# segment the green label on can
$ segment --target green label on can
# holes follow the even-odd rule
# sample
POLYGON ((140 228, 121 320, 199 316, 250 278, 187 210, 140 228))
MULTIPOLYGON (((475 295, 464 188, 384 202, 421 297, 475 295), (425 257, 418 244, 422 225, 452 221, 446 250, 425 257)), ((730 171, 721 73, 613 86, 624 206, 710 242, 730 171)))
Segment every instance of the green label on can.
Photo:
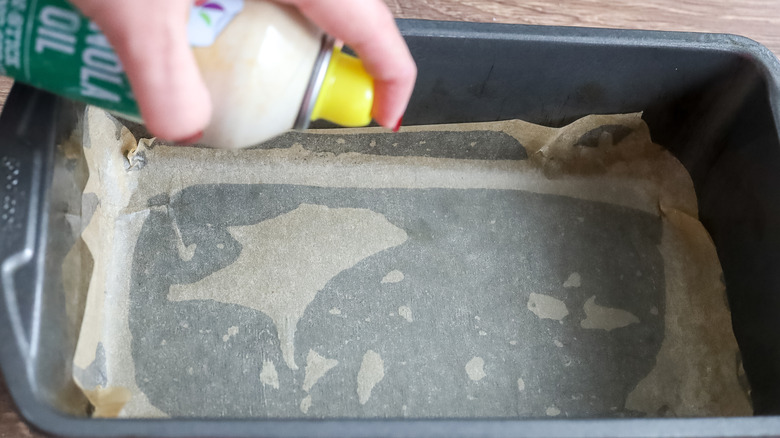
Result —
POLYGON ((66 0, 0 0, 0 27, 1 32, 0 61, 0 73, 36 87, 76 100, 101 107, 140 120, 138 107, 120 60, 99 28, 66 0))

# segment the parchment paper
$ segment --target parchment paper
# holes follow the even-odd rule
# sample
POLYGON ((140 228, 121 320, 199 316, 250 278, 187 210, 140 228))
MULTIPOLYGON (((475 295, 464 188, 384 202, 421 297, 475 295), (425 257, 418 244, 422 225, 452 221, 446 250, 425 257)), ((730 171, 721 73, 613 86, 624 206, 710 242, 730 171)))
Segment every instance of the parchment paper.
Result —
POLYGON ((82 203, 83 240, 74 245, 63 270, 78 273, 68 283, 69 293, 88 292, 72 376, 95 407, 93 416, 154 417, 580 417, 747 415, 751 413, 714 245, 698 220, 694 188, 683 166, 660 146, 653 144, 640 114, 589 116, 559 130, 516 121, 404 128, 398 135, 375 129, 290 133, 254 149, 235 151, 161 145, 153 139, 136 140, 119 122, 100 110, 89 108, 84 117, 82 155, 90 172, 82 203))

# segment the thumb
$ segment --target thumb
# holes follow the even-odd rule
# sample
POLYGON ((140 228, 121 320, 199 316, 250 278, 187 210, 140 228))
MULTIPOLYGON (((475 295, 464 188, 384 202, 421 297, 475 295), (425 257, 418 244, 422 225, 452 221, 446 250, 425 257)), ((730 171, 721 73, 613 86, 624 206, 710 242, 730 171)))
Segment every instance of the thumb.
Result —
POLYGON ((129 1, 73 0, 74 4, 95 21, 112 45, 123 64, 145 123, 151 134, 169 140, 180 141, 197 137, 210 121, 212 111, 210 98, 187 40, 186 28, 191 0, 137 0, 129 1))

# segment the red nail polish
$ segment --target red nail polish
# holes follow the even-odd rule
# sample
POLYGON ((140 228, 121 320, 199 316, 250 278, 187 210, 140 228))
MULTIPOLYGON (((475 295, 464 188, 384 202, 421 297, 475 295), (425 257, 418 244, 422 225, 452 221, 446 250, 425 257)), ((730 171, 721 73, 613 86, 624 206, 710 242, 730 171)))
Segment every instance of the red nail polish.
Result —
POLYGON ((178 141, 178 143, 185 145, 189 145, 197 143, 202 137, 203 135, 203 131, 200 131, 188 138, 178 141))
POLYGON ((398 121, 396 125, 393 130, 393 132, 398 132, 400 129, 402 124, 403 116, 398 120, 398 121))

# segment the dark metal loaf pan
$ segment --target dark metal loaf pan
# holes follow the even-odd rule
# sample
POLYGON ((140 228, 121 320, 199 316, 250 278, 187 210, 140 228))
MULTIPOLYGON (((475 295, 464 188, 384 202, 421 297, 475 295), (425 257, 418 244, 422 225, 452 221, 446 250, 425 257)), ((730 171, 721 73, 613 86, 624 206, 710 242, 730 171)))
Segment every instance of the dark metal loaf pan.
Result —
POLYGON ((50 433, 73 436, 505 436, 574 437, 619 436, 767 436, 780 434, 780 391, 780 203, 780 137, 778 130, 778 61, 767 49, 745 38, 726 35, 671 33, 402 20, 400 26, 418 63, 420 75, 405 123, 422 124, 520 119, 549 126, 561 126, 587 114, 643 112, 656 142, 669 148, 690 171, 697 191, 701 218, 714 239, 723 268, 736 337, 739 342, 757 416, 752 418, 561 420, 432 420, 318 421, 208 420, 98 420, 69 416, 56 406, 59 394, 67 390, 66 378, 57 373, 71 357, 58 346, 65 344, 64 309, 51 286, 58 282, 47 263, 46 252, 53 233, 46 234, 55 137, 69 128, 61 102, 52 95, 16 84, 0 118, 0 194, 9 201, 0 214, 0 291, 0 362, 8 387, 22 415, 35 426, 50 433))

